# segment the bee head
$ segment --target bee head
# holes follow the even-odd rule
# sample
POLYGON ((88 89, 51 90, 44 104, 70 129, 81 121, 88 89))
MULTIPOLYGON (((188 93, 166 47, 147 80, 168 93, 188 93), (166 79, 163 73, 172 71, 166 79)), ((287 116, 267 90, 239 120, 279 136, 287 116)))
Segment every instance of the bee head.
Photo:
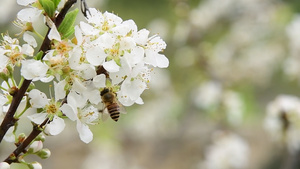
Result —
POLYGON ((104 88, 101 92, 100 95, 102 96, 110 91, 108 88, 104 88))

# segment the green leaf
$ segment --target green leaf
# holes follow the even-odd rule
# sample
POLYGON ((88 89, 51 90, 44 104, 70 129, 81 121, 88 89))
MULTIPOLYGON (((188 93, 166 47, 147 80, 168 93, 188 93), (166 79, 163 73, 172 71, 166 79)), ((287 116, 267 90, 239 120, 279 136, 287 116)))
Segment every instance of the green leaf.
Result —
POLYGON ((75 31, 75 29, 73 28, 71 29, 62 36, 62 39, 66 38, 73 34, 75 31))
POLYGON ((62 35, 62 39, 66 38, 72 34, 74 33, 74 25, 76 18, 77 15, 79 10, 77 8, 75 9, 74 10, 67 13, 64 19, 60 25, 58 29, 58 30, 61 34, 62 35))
POLYGON ((40 3, 47 14, 50 18, 54 17, 55 12, 56 8, 54 2, 53 2, 50 0, 39 0, 40 3))
POLYGON ((43 52, 41 50, 40 52, 36 54, 33 58, 36 60, 41 60, 42 56, 43 56, 43 52))
POLYGON ((55 6, 56 9, 61 0, 52 0, 55 6))

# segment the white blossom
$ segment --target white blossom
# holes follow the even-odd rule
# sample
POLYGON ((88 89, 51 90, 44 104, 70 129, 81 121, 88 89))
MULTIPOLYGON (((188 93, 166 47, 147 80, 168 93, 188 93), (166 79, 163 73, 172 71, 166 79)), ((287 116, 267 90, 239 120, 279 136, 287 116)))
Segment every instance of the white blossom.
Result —
POLYGON ((26 60, 22 61, 21 75, 26 79, 29 80, 36 81, 46 77, 46 74, 49 67, 44 63, 43 62, 32 59, 28 60, 26 60))
POLYGON ((35 153, 39 151, 43 148, 43 142, 41 141, 35 141, 32 143, 31 144, 29 147, 29 149, 33 150, 32 151, 32 153, 35 153))
POLYGON ((216 132, 213 139, 213 144, 208 147, 206 152, 205 153, 205 160, 202 165, 204 165, 202 167, 206 169, 242 169, 246 167, 248 162, 249 151, 249 147, 247 143, 242 138, 235 134, 226 132, 216 132))
POLYGON ((30 168, 35 169, 42 169, 42 165, 40 163, 36 162, 33 162, 29 164, 30 166, 30 168))
POLYGON ((44 132, 50 135, 56 135, 62 132, 65 127, 65 124, 63 119, 58 116, 60 112, 59 110, 59 106, 60 104, 53 100, 47 98, 45 94, 36 89, 34 89, 30 91, 28 95, 30 99, 30 103, 33 107, 38 108, 42 108, 43 110, 42 112, 33 114, 28 116, 29 119, 33 122, 37 124, 41 124, 48 118, 50 121, 50 123, 46 125, 44 132))
POLYGON ((10 169, 10 165, 6 162, 0 162, 0 169, 10 169))
POLYGON ((18 19, 19 19, 23 22, 33 22, 37 21, 38 17, 41 15, 42 11, 36 8, 27 8, 20 10, 17 15, 18 19))
POLYGON ((300 149, 300 127, 299 123, 300 119, 300 99, 297 97, 289 95, 279 95, 275 100, 268 104, 267 109, 267 113, 264 124, 266 129, 270 133, 274 140, 279 141, 284 140, 287 145, 288 149, 290 152, 294 152, 300 149))
POLYGON ((80 138, 83 142, 88 143, 93 140, 93 134, 89 128, 88 125, 94 124, 94 121, 98 119, 98 114, 99 114, 97 109, 91 106, 89 107, 80 108, 75 105, 70 104, 68 103, 69 104, 64 104, 61 108, 62 111, 70 120, 75 121, 76 121, 76 127, 79 134, 80 138))

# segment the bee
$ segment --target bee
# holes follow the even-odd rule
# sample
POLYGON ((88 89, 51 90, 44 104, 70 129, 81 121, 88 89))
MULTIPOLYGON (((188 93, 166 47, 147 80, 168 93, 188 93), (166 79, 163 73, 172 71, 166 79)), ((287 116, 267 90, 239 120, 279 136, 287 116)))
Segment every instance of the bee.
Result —
POLYGON ((109 88, 104 88, 100 93, 102 101, 105 106, 106 110, 107 108, 108 113, 113 120, 117 122, 120 116, 121 106, 117 99, 117 96, 115 92, 114 92, 109 88))

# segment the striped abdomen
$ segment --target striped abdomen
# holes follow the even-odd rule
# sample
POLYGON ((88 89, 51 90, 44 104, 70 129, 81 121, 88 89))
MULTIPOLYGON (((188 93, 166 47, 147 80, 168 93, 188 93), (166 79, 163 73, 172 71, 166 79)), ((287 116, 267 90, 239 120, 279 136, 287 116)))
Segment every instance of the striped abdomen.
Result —
POLYGON ((120 108, 118 104, 119 103, 111 103, 113 104, 108 104, 107 107, 108 113, 109 113, 111 118, 115 121, 117 122, 119 118, 120 114, 120 108))

